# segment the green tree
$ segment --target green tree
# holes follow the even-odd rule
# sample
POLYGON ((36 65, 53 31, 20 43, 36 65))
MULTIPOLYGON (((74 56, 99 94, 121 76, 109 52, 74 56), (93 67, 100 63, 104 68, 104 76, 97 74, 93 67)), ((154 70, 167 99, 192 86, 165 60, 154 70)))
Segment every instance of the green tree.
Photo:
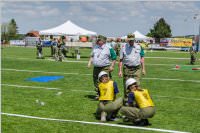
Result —
POLYGON ((172 36, 171 31, 170 25, 166 23, 167 22, 163 19, 165 18, 160 18, 154 25, 153 29, 150 29, 150 32, 146 35, 152 37, 153 37, 158 39, 163 38, 171 37, 172 36))
POLYGON ((2 23, 1 26, 1 38, 2 40, 6 40, 7 42, 8 38, 8 24, 6 23, 2 23))
POLYGON ((15 19, 11 19, 11 20, 8 25, 8 34, 9 40, 12 39, 16 39, 16 36, 18 32, 18 29, 15 19))

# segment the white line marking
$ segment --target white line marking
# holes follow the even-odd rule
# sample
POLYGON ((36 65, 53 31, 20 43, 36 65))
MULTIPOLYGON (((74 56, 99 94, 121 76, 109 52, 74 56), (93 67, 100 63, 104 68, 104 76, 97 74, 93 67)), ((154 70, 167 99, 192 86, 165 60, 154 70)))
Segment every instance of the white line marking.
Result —
POLYGON ((12 71, 26 72, 30 72, 41 73, 46 73, 55 74, 59 74, 72 75, 79 75, 79 73, 71 73, 57 72, 48 72, 44 71, 32 70, 24 70, 14 69, 10 69, 4 68, 6 69, 2 68, 1 70, 12 71))
POLYGON ((191 82, 200 83, 200 80, 190 80, 176 79, 172 79, 158 78, 143 78, 141 79, 152 80, 158 80, 171 81, 176 81, 187 82, 191 82))
MULTIPOLYGON (((174 66, 178 64, 157 64, 145 63, 145 65, 158 66, 174 66)), ((200 66, 200 65, 192 65, 193 67, 200 66)), ((181 66, 192 66, 190 65, 182 65, 181 63, 181 66)))
POLYGON ((96 93, 95 91, 91 91, 81 90, 72 90, 70 91, 74 91, 85 92, 96 93))
MULTIPOLYGON (((163 59, 178 60, 188 60, 191 58, 181 58, 167 57, 146 57, 144 58, 155 59, 163 59)), ((12 58, 16 59, 27 60, 34 60, 32 59, 37 60, 39 59, 31 58, 22 58, 8 57, 2 57, 5 58, 11 58, 12 60, 12 58)), ((88 63, 88 61, 76 61, 64 59, 63 62, 71 62, 84 63, 88 63)), ((56 61, 54 59, 48 58, 43 60, 45 60, 52 61, 56 61)))
POLYGON ((94 122, 83 121, 71 120, 62 119, 48 118, 41 117, 31 116, 18 114, 4 113, 2 112, 1 114, 9 116, 19 117, 26 118, 34 119, 43 120, 55 121, 64 122, 82 123, 83 124, 98 125, 100 125, 114 127, 128 128, 133 129, 139 129, 151 131, 163 132, 174 133, 190 133, 188 132, 179 131, 171 130, 162 129, 154 128, 148 128, 144 127, 130 126, 125 125, 113 124, 106 123, 94 122))
MULTIPOLYGON (((44 73, 58 74, 73 75, 93 75, 91 74, 85 74, 75 73, 71 73, 57 72, 50 72, 42 71, 28 70, 24 70, 12 69, 2 68, 2 70, 9 71, 17 71, 21 72, 19 71, 26 72, 36 72, 41 73, 39 72, 44 73)), ((172 79, 158 78, 141 78, 143 79, 147 80, 145 79, 152 80, 159 80, 174 81, 187 82, 191 82, 200 83, 200 80, 190 80, 176 79, 172 79)), ((118 76, 114 76, 112 77, 116 77, 118 76)))
POLYGON ((179 97, 165 96, 151 95, 154 97, 166 98, 179 99, 184 99, 189 100, 200 101, 200 99, 191 98, 179 97))
POLYGON ((58 88, 51 88, 45 87, 31 86, 26 86, 20 85, 6 84, 2 84, 0 85, 7 86, 15 87, 22 88, 35 88, 38 89, 36 88, 41 89, 56 90, 61 90, 58 88))
MULTIPOLYGON (((54 88, 44 87, 30 86, 17 85, 9 84, 2 84, 0 85, 13 87, 24 88, 35 88, 42 89, 57 90, 63 90, 59 88, 54 88)), ((179 97, 165 96, 151 95, 154 97, 169 98, 178 99, 176 98, 181 99, 185 99, 189 100, 200 101, 200 99, 191 98, 179 97)), ((73 91, 78 92, 76 91, 80 92, 83 92, 96 93, 95 91, 79 90, 74 89, 72 90, 67 90, 69 91, 73 91)))
POLYGON ((154 50, 150 51, 145 51, 148 53, 154 53, 152 52, 159 53, 177 53, 188 54, 190 52, 186 51, 181 51, 183 52, 179 51, 181 52, 177 51, 157 51, 154 50))
POLYGON ((181 60, 187 60, 185 59, 189 60, 191 58, 179 58, 167 57, 146 57, 144 58, 155 59, 173 59, 171 60, 175 59, 176 61, 176 59, 181 60))
MULTIPOLYGON (((71 62, 84 63, 88 63, 88 61, 77 61, 67 60, 65 59, 61 62, 71 62)), ((55 61, 55 59, 45 59, 51 61, 55 61)))

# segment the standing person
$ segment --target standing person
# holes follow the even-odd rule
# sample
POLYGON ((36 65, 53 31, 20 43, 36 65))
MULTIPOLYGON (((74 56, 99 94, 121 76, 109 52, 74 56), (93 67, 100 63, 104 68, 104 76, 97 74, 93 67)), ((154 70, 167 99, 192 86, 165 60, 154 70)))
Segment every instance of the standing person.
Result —
POLYGON ((42 42, 40 38, 39 38, 37 42, 36 41, 37 54, 37 58, 39 59, 43 59, 44 58, 42 52, 42 42))
POLYGON ((191 45, 189 52, 190 50, 190 58, 191 56, 190 60, 190 64, 193 65, 194 65, 194 64, 196 61, 196 51, 194 46, 194 42, 192 45, 192 47, 191 45))
POLYGON ((61 63, 63 59, 62 48, 63 42, 62 44, 62 40, 61 37, 58 41, 57 50, 57 56, 58 56, 56 60, 59 61, 61 61, 61 63))
POLYGON ((99 82, 98 88, 99 90, 99 102, 98 107, 96 112, 96 116, 98 119, 99 117, 101 121, 104 122, 107 120, 110 120, 115 118, 118 111, 122 105, 123 99, 121 98, 116 98, 116 94, 119 93, 118 87, 116 82, 110 79, 108 73, 104 71, 101 71, 98 76, 99 82))
POLYGON ((141 46, 135 43, 134 42, 135 38, 134 34, 130 34, 127 36, 128 42, 129 43, 124 44, 121 48, 120 53, 119 70, 119 74, 118 72, 119 77, 123 77, 121 76, 123 75, 124 93, 124 104, 126 104, 127 100, 127 91, 125 85, 126 80, 131 77, 136 79, 137 80, 137 84, 140 85, 141 72, 142 70, 142 74, 145 75, 144 57, 144 51, 141 46), (122 72, 122 65, 123 67, 123 73, 122 72))
POLYGON ((56 58, 56 51, 58 43, 58 41, 55 37, 51 43, 51 45, 53 49, 52 53, 54 54, 52 54, 53 58, 56 58))
MULTIPOLYGON (((116 62, 116 54, 114 50, 112 48, 105 44, 106 42, 106 37, 99 35, 97 39, 96 45, 93 48, 92 53, 91 51, 91 56, 88 62, 88 68, 92 67, 91 66, 91 64, 92 62, 94 67, 93 70, 93 81, 96 93, 97 92, 98 92, 98 76, 101 71, 107 71, 105 72, 109 73, 109 77, 111 78, 111 73, 114 69, 114 66, 116 62), (112 62, 110 65, 110 60, 112 60, 112 62)), ((97 97, 98 99, 98 94, 97 95, 96 99, 97 97)))
POLYGON ((54 52, 53 49, 53 45, 52 44, 54 40, 53 37, 53 35, 50 35, 51 45, 50 44, 51 51, 51 55, 52 57, 54 53, 52 52, 54 52))
POLYGON ((128 94, 128 107, 126 106, 124 106, 120 109, 120 113, 130 120, 136 125, 141 126, 146 126, 150 125, 148 119, 148 118, 152 118, 155 114, 155 106, 153 102, 147 89, 141 89, 137 84, 136 80, 132 78, 129 78, 126 82, 126 89, 127 89, 129 93, 128 94), (134 105, 135 104, 137 105, 134 105))
POLYGON ((66 40, 65 36, 62 36, 61 42, 61 46, 63 58, 66 57, 68 56, 66 55, 68 51, 67 47, 65 45, 66 40))
POLYGON ((119 53, 121 44, 121 40, 122 39, 118 38, 116 40, 116 44, 114 48, 114 49, 116 52, 117 56, 119 56, 119 53))

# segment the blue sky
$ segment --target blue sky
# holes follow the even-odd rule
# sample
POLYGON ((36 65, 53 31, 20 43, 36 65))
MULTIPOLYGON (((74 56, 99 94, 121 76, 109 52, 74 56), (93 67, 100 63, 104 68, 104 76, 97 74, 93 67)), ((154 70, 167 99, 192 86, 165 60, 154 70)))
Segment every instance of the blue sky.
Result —
POLYGON ((198 29, 200 21, 192 18, 196 14, 200 14, 200 1, 191 2, 193 1, 186 2, 182 1, 175 2, 169 1, 156 1, 158 2, 150 1, 135 1, 126 1, 122 2, 118 1, 59 1, 45 1, 41 2, 37 1, 23 2, 13 2, 2 2, 2 7, 1 22, 8 22, 11 18, 15 19, 19 28, 19 33, 25 33, 31 30, 42 30, 54 27, 59 25, 69 20, 82 27, 95 32, 108 36, 123 36, 131 32, 137 30, 144 34, 148 33, 150 28, 152 28, 154 23, 161 17, 165 17, 164 18, 171 27, 173 36, 179 35, 198 34, 199 30, 198 29))

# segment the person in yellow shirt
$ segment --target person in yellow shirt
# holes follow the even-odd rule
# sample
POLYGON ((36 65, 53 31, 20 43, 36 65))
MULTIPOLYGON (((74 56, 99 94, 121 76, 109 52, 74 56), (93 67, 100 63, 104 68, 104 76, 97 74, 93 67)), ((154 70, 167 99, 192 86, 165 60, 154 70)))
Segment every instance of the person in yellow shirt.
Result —
POLYGON ((120 109, 120 113, 125 116, 126 120, 129 119, 127 120, 133 121, 134 125, 139 126, 146 126, 150 125, 148 118, 152 118, 155 114, 155 106, 153 102, 147 89, 141 89, 137 84, 136 80, 133 78, 129 78, 126 82, 126 89, 129 91, 128 96, 128 105, 130 106, 124 106, 120 109))
POLYGON ((104 71, 101 71, 98 76, 99 82, 98 86, 99 94, 99 102, 98 107, 96 113, 96 118, 102 120, 100 121, 104 122, 108 120, 111 120, 115 118, 118 111, 122 105, 123 103, 123 99, 121 98, 116 98, 116 94, 119 93, 118 86, 117 88, 117 83, 109 78, 108 73, 104 71))

